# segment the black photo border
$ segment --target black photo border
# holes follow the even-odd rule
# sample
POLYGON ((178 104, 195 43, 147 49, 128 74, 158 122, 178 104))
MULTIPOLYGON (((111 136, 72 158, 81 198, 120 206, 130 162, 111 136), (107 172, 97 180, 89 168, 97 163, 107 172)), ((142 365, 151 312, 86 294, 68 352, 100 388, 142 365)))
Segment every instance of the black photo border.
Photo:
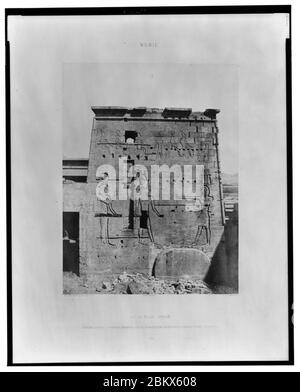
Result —
POLYGON ((256 6, 191 6, 185 7, 181 6, 171 7, 102 7, 50 8, 5 8, 5 55, 6 59, 5 70, 6 90, 5 94, 6 102, 6 194, 7 198, 6 211, 7 241, 7 366, 148 366, 155 365, 170 366, 174 365, 179 366, 185 365, 194 366, 207 366, 274 365, 294 365, 294 337, 293 314, 293 299, 294 295, 293 282, 293 224, 292 143, 292 82, 291 45, 291 5, 260 5, 256 6), (287 174, 287 240, 288 252, 287 256, 288 268, 288 360, 262 361, 192 361, 114 362, 74 362, 14 363, 13 358, 13 322, 12 299, 12 237, 11 174, 11 115, 10 64, 10 45, 7 34, 8 17, 13 15, 32 16, 73 16, 96 15, 140 15, 193 14, 268 14, 271 13, 285 13, 289 15, 289 36, 286 40, 286 152, 287 174))

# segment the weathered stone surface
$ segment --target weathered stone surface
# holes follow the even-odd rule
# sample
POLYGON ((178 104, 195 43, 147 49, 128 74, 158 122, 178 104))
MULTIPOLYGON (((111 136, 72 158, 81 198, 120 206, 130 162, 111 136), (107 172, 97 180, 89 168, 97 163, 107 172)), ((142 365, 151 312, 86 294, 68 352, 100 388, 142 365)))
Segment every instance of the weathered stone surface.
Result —
POLYGON ((114 288, 112 292, 110 293, 115 294, 128 294, 128 284, 126 283, 117 283, 119 284, 114 284, 114 288))
POLYGON ((149 294, 153 293, 153 290, 150 288, 152 287, 148 287, 144 284, 140 282, 133 281, 128 284, 127 293, 130 294, 149 294))
POLYGON ((108 290, 112 290, 113 288, 112 284, 109 282, 103 282, 102 284, 102 288, 108 290))
POLYGON ((208 257, 201 251, 197 249, 189 248, 177 248, 165 251, 163 251, 157 258, 154 264, 153 272, 155 277, 159 278, 176 277, 187 279, 192 278, 204 280, 210 266, 210 261, 208 257))

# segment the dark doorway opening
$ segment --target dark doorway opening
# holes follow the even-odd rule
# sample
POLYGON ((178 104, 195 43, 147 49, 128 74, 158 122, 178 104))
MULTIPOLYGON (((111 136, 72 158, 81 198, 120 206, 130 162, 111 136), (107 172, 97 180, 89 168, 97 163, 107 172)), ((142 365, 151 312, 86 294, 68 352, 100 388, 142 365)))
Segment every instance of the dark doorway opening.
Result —
POLYGON ((69 271, 74 273, 79 276, 79 212, 63 212, 63 271, 65 272, 69 271))
POLYGON ((125 143, 135 143, 137 136, 137 132, 135 131, 125 131, 125 143))

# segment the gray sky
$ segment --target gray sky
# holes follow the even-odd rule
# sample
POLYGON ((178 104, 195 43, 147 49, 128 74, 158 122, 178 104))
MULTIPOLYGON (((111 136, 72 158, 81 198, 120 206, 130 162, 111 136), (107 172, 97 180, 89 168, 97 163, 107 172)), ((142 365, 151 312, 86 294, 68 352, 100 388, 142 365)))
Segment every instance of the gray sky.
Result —
POLYGON ((63 152, 65 157, 88 157, 93 114, 90 108, 92 106, 141 106, 162 108, 167 107, 190 107, 196 111, 203 111, 207 108, 218 108, 222 111, 218 116, 220 132, 220 145, 222 170, 233 173, 238 171, 238 67, 231 65, 160 64, 115 63, 111 64, 84 63, 78 64, 70 63, 64 64, 63 83, 63 152))

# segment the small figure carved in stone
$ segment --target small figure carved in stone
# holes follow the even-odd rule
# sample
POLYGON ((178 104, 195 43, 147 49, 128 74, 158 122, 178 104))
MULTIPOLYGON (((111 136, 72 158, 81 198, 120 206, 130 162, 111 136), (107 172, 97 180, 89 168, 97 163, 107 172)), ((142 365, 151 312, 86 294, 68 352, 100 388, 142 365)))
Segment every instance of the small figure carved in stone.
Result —
POLYGON ((105 172, 102 177, 98 177, 98 183, 96 189, 96 195, 98 200, 105 204, 108 216, 110 214, 111 214, 115 216, 119 214, 113 209, 112 204, 112 196, 110 188, 108 172, 105 172))

